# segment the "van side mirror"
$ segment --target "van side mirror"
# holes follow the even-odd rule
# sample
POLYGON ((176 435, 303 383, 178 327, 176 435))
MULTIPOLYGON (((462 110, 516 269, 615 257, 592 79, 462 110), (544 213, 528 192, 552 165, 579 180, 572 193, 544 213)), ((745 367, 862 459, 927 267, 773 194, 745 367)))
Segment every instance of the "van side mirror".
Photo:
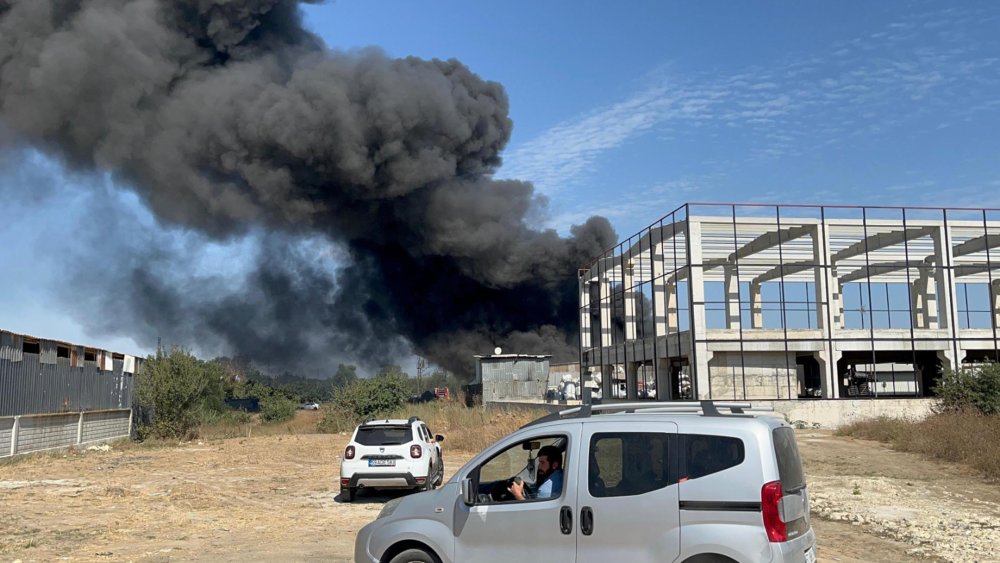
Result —
POLYGON ((445 440, 445 436, 440 434, 436 434, 438 435, 435 435, 435 439, 437 442, 441 442, 445 440))
POLYGON ((477 492, 474 486, 471 478, 466 478, 461 481, 461 491, 463 502, 468 506, 474 506, 477 498, 477 492))

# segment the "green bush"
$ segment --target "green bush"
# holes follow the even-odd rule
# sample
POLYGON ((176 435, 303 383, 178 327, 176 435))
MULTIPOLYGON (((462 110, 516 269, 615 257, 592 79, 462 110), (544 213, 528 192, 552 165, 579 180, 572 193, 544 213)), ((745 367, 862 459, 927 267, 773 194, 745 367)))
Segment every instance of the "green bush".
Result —
POLYGON ((939 380, 936 389, 939 400, 938 409, 943 412, 950 412, 974 409, 984 415, 993 415, 1000 414, 1000 364, 990 363, 948 372, 939 380))
POLYGON ((289 399, 277 393, 268 393, 260 399, 260 417, 262 422, 283 422, 294 418, 296 409, 296 404, 289 399))
POLYGON ((382 414, 386 414, 398 408, 410 397, 410 385, 404 375, 393 372, 378 375, 370 379, 359 379, 338 390, 335 394, 333 400, 335 408, 344 411, 359 420, 382 414))
POLYGON ((221 369, 216 365, 203 362, 182 349, 175 346, 168 354, 160 348, 155 356, 149 356, 136 376, 136 401, 141 412, 145 413, 148 419, 138 433, 140 437, 151 436, 165 438, 187 437, 204 418, 216 415, 224 410, 224 394, 221 369))

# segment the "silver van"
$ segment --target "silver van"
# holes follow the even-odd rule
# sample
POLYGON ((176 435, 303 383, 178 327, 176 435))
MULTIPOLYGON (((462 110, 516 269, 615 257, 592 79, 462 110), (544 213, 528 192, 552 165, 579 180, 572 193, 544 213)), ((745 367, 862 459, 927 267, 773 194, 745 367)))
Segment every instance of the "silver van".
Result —
POLYGON ((782 418, 761 414, 747 403, 699 402, 689 403, 624 403, 576 407, 534 421, 485 450, 460 469, 441 489, 389 501, 376 519, 358 532, 355 548, 356 562, 467 562, 500 561, 603 562, 617 560, 636 562, 815 562, 815 535, 810 526, 808 492, 793 430, 782 418))

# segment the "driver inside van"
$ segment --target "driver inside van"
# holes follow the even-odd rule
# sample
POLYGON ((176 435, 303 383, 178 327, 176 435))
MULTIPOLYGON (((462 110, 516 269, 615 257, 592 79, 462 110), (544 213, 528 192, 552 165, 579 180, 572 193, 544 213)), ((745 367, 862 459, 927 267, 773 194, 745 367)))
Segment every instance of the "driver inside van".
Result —
POLYGON ((533 495, 526 487, 524 482, 513 482, 508 489, 516 500, 522 501, 528 498, 544 499, 558 497, 561 492, 563 479, 562 460, 562 452, 555 445, 548 445, 540 448, 536 461, 537 465, 536 482, 538 486, 533 495))

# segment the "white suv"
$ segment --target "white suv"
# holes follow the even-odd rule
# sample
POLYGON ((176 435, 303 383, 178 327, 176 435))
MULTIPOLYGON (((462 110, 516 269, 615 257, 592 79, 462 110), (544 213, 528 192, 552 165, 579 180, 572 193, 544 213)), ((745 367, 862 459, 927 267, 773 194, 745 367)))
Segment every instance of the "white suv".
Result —
POLYGON ((354 561, 368 563, 562 561, 603 563, 607 561, 701 563, 816 563, 816 542, 809 518, 809 496, 793 429, 779 416, 760 416, 746 403, 630 403, 586 405, 544 417, 505 437, 469 461, 440 490, 388 501, 376 520, 358 531, 354 561))
POLYGON ((341 465, 340 479, 342 499, 352 502, 359 488, 432 490, 443 482, 444 466, 441 447, 444 436, 432 434, 426 424, 416 417, 412 417, 408 420, 396 419, 370 420, 365 422, 356 428, 345 451, 341 465))

